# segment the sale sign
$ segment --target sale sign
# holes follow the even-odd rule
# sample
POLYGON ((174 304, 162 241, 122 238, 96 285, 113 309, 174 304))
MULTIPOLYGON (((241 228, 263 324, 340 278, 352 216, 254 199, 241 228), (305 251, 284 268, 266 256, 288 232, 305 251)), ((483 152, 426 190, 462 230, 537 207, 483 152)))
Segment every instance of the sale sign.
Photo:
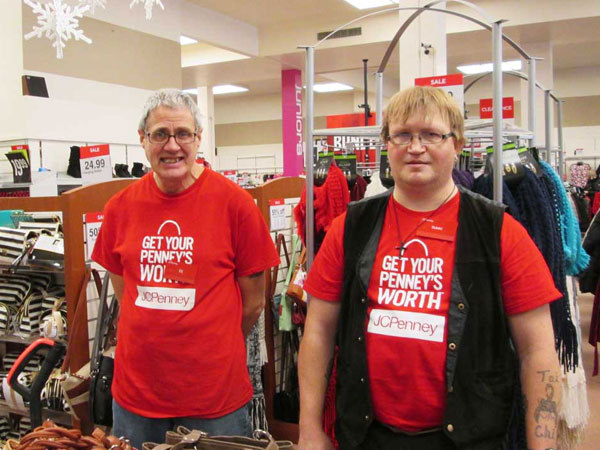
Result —
MULTIPOLYGON (((493 118, 493 98, 487 98, 485 99, 480 99, 480 119, 489 119, 493 118)), ((503 97, 502 106, 502 118, 505 119, 510 118, 514 118, 514 97, 503 97)))
POLYGON ((91 257, 104 216, 104 214, 100 212, 92 212, 84 214, 83 220, 84 224, 84 230, 85 252, 86 261, 88 261, 91 257))
POLYGON ((110 150, 108 144, 104 144, 100 145, 80 147, 80 162, 82 182, 85 184, 112 180, 112 170, 110 158, 110 150))
POLYGON ((415 86, 430 86, 437 87, 445 91, 452 96, 457 103, 462 113, 464 114, 464 95, 463 74, 450 74, 439 76, 419 78, 415 79, 415 86))

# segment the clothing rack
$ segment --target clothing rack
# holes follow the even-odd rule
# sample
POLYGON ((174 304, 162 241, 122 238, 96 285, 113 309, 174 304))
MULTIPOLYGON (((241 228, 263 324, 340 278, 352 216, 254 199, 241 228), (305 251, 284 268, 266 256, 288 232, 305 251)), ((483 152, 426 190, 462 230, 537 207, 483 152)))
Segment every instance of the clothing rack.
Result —
MULTIPOLYGON (((491 20, 483 9, 472 3, 462 0, 449 0, 466 6, 480 14, 485 20, 485 22, 460 12, 435 8, 437 4, 444 3, 444 0, 435 0, 422 7, 395 7, 367 14, 340 26, 314 45, 299 46, 306 51, 306 102, 305 133, 306 151, 305 158, 307 179, 306 188, 307 208, 306 221, 307 267, 311 266, 314 256, 313 156, 314 150, 312 145, 314 136, 353 136, 377 138, 382 122, 383 100, 383 73, 390 57, 403 33, 418 16, 426 11, 453 15, 471 21, 492 32, 492 44, 493 66, 492 76, 493 88, 493 108, 492 137, 494 149, 493 158, 494 167, 502 167, 502 72, 501 68, 502 58, 502 41, 506 42, 516 50, 529 63, 528 78, 528 117, 530 129, 535 130, 535 72, 536 58, 530 55, 502 32, 502 20, 491 20), (315 49, 340 30, 368 17, 400 11, 414 11, 412 15, 401 25, 389 46, 376 73, 376 127, 372 126, 318 130, 314 128, 314 107, 315 49)), ((562 122, 562 102, 552 95, 550 90, 546 90, 546 141, 548 148, 551 141, 551 121, 549 104, 551 97, 558 101, 558 119, 562 122)), ((493 171, 493 198, 498 201, 502 201, 502 171, 493 171)), ((559 128, 559 140, 562 148, 562 130, 559 128)), ((535 142, 535 133, 532 137, 532 142, 535 142)), ((380 156, 378 151, 377 160, 380 156)))

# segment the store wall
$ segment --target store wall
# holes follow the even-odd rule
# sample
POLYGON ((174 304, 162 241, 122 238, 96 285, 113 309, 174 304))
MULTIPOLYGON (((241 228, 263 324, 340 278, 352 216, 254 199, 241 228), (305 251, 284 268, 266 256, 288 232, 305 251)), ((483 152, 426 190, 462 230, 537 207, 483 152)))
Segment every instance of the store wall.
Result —
MULTIPOLYGON (((23 58, 25 70, 44 72, 144 89, 157 89, 163 87, 181 87, 181 57, 180 46, 178 42, 111 24, 90 18, 85 17, 80 20, 80 26, 86 36, 92 40, 92 44, 73 40, 67 41, 63 59, 57 59, 50 40, 43 38, 33 38, 23 41, 23 58)), ((28 6, 23 4, 23 29, 26 34, 36 23, 36 17, 28 6)))

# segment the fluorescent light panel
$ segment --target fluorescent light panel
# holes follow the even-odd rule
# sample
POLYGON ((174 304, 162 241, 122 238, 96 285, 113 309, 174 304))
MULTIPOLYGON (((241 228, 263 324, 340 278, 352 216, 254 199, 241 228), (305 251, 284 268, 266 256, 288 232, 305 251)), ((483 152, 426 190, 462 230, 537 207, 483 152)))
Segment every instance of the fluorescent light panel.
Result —
POLYGON ((183 92, 194 95, 197 95, 197 88, 194 88, 190 89, 184 89, 183 92))
POLYGON ((187 36, 181 35, 180 36, 180 45, 186 45, 195 44, 199 42, 195 39, 187 36))
POLYGON ((321 93, 331 92, 344 91, 353 90, 353 87, 345 84, 334 82, 328 83, 320 83, 314 85, 314 91, 321 93))
MULTIPOLYGON (((483 64, 477 64, 457 66, 458 70, 467 75, 471 75, 475 74, 491 72, 493 69, 493 63, 485 63, 483 64)), ((516 71, 522 69, 522 64, 521 60, 502 61, 502 71, 516 71)))
POLYGON ((227 85, 220 85, 214 86, 212 87, 212 91, 214 95, 224 94, 235 93, 244 92, 248 91, 248 89, 240 86, 238 86, 226 84, 227 85))
POLYGON ((386 0, 344 0, 348 3, 354 7, 360 9, 367 9, 396 4, 398 3, 398 1, 386 0))

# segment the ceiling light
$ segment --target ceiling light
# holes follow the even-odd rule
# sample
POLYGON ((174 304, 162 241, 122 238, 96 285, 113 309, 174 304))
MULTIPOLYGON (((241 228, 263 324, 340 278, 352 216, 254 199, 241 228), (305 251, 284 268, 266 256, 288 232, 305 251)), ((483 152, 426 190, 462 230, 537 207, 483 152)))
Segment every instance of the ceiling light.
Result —
POLYGON ((392 1, 394 0, 345 0, 346 2, 359 9, 366 9, 396 4, 398 3, 398 0, 392 1))
MULTIPOLYGON (((467 75, 477 74, 491 72, 493 69, 493 63, 486 63, 484 64, 477 64, 457 66, 458 70, 467 75)), ((521 60, 502 61, 502 71, 514 71, 522 69, 522 64, 521 60)))
POLYGON ((344 91, 353 90, 353 87, 345 84, 334 82, 324 83, 315 84, 313 88, 315 92, 323 93, 330 92, 344 91))
POLYGON ((220 85, 214 86, 212 87, 212 91, 214 95, 233 93, 245 92, 249 90, 248 89, 243 87, 232 85, 227 84, 225 85, 220 85))
POLYGON ((181 35, 180 36, 180 45, 187 45, 194 44, 198 43, 198 40, 195 39, 187 36, 181 35))

